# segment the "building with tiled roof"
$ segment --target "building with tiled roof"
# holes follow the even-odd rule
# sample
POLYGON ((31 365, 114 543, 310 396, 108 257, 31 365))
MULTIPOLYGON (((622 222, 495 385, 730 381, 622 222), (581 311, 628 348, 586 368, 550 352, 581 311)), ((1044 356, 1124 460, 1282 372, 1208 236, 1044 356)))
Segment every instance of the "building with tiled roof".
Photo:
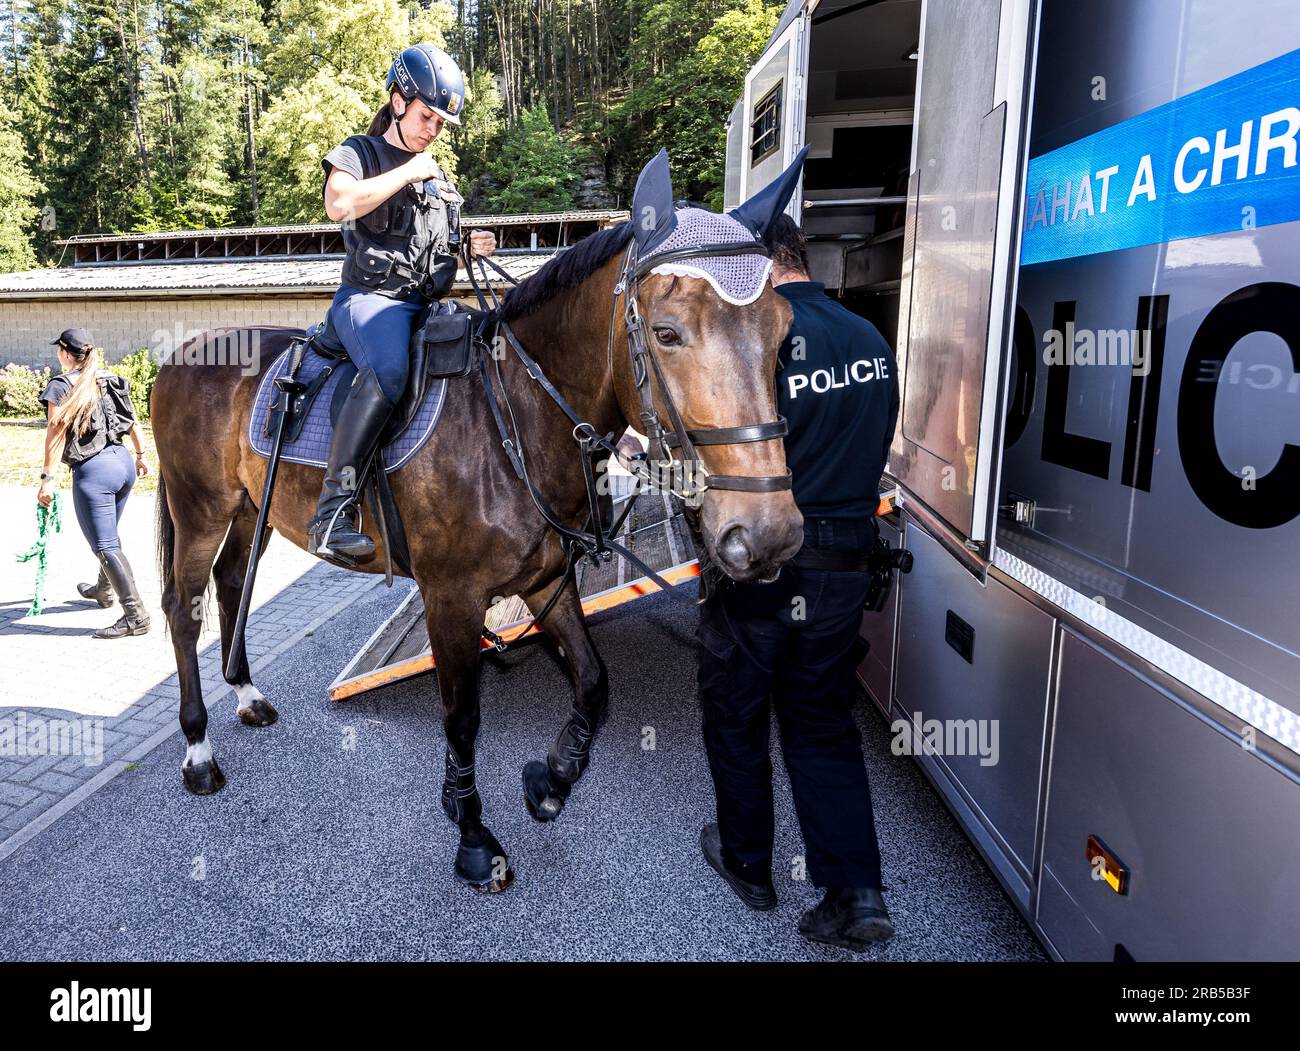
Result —
MULTIPOLYGON (((292 226, 231 228, 118 235, 85 235, 57 241, 67 265, 0 275, 0 365, 11 362, 39 367, 53 363, 48 341, 68 326, 87 328, 114 361, 141 348, 162 348, 209 328, 266 324, 305 327, 321 319, 338 287, 344 255, 340 225, 333 223, 292 226)), ((628 219, 627 211, 603 210, 497 216, 463 216, 462 229, 491 229, 499 240, 495 261, 518 281, 536 271, 547 259, 593 231, 628 219)), ((458 270, 451 296, 475 302, 467 274, 458 270)), ((493 275, 498 291, 505 282, 493 275)))

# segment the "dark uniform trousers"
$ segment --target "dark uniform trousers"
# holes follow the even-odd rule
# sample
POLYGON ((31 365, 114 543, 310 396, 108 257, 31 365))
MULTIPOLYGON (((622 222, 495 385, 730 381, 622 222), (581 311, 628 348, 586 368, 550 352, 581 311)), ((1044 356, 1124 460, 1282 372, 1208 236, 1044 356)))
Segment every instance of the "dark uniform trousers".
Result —
MULTIPOLYGON (((698 634, 698 682, 707 755, 714 784, 724 860, 732 871, 751 882, 765 882, 771 874, 774 832, 772 770, 769 754, 770 711, 775 708, 783 753, 806 850, 807 873, 817 887, 881 887, 880 860, 861 739, 852 714, 854 669, 862 652, 858 634, 870 577, 868 572, 809 570, 787 564, 775 583, 723 586, 702 605, 698 634)), ((874 520, 805 518, 805 546, 857 551, 871 548, 877 534, 874 520)))

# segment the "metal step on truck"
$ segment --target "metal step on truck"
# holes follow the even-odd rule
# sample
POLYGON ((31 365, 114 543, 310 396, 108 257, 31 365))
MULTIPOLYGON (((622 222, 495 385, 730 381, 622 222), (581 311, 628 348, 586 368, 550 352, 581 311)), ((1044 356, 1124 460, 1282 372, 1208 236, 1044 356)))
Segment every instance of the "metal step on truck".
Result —
POLYGON ((738 205, 810 145, 801 188, 790 207, 808 237, 812 277, 896 345, 903 407, 887 474, 900 499, 883 532, 915 558, 883 613, 865 615, 862 632, 871 647, 858 678, 895 730, 894 751, 914 756, 1053 957, 1086 960, 1300 960, 1300 157, 1300 7, 1291 0, 1089 0, 791 0, 728 122, 725 207, 738 205))

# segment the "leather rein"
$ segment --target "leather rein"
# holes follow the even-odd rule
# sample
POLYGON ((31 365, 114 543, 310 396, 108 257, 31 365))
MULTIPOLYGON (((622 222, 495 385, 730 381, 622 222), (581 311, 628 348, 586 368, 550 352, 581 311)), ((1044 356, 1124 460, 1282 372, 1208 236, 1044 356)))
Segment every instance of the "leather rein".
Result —
MULTIPOLYGON (((637 302, 639 281, 656 266, 685 259, 726 254, 771 254, 759 240, 694 246, 653 254, 638 261, 633 240, 624 256, 611 307, 608 348, 611 382, 618 298, 622 295, 632 375, 641 407, 642 432, 649 438, 649 451, 627 458, 618 450, 614 431, 602 436, 576 412, 523 347, 506 320, 500 317, 501 302, 487 278, 486 263, 511 284, 519 283, 495 261, 481 256, 470 258, 467 241, 463 254, 467 274, 484 314, 476 333, 479 369, 502 446, 517 477, 525 483, 533 503, 547 524, 561 535, 567 558, 564 577, 531 624, 539 623, 555 604, 579 558, 585 557, 594 563, 607 562, 618 552, 665 591, 676 594, 670 584, 616 539, 643 483, 667 489, 689 504, 699 502, 708 489, 770 493, 791 488, 790 470, 781 476, 748 476, 705 474, 696 446, 740 444, 781 438, 789 431, 786 419, 727 428, 686 428, 652 346, 647 341, 637 302), (528 472, 524 443, 501 370, 500 342, 502 336, 529 375, 572 422, 588 497, 590 528, 575 529, 565 524, 541 494, 528 472), (606 526, 601 520, 599 487, 593 461, 602 452, 616 458, 638 483, 622 512, 606 526), (669 427, 665 426, 654 404, 655 384, 667 409, 669 427), (475 258, 491 301, 490 305, 472 270, 475 258), (491 352, 484 335, 490 326, 494 332, 491 352), (493 360, 494 384, 486 366, 489 357, 493 360)), ((506 644, 492 632, 483 632, 499 651, 506 644)))

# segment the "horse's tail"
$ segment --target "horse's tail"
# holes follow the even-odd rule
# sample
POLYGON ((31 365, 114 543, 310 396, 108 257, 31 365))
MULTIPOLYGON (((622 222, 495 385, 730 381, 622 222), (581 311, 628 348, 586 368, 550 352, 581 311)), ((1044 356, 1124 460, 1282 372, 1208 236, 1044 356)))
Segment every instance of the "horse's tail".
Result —
POLYGON ((156 551, 162 598, 165 610, 173 589, 175 526, 168 506, 164 472, 160 462, 156 502, 156 551))

